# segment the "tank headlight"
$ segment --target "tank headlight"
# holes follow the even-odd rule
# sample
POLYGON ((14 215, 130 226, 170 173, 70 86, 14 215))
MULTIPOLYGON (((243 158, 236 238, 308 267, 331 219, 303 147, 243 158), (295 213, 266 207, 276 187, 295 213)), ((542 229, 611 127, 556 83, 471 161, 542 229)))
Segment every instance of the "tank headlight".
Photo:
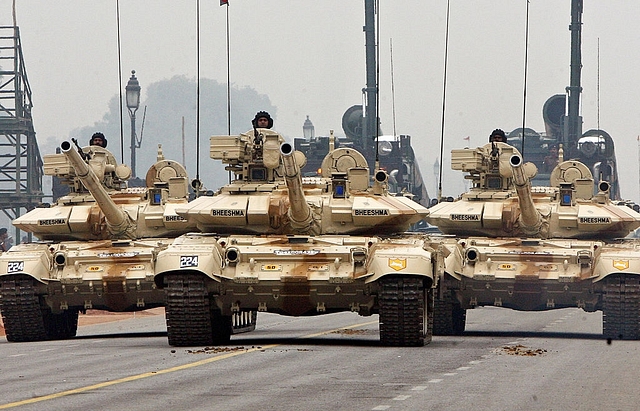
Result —
POLYGON ((63 253, 57 253, 56 255, 55 253, 54 259, 55 263, 59 266, 64 266, 66 263, 66 255, 63 253))
POLYGON ((365 262, 367 257, 367 253, 365 249, 356 249, 352 251, 352 258, 355 264, 361 265, 365 262))
POLYGON ((479 253, 477 249, 473 248, 469 248, 465 253, 465 257, 467 261, 471 263, 475 263, 478 259, 479 257, 479 253))
POLYGON ((609 182, 605 181, 601 181, 598 185, 598 188, 600 192, 604 193, 608 193, 610 189, 610 185, 609 182))
POLYGON ((238 262, 240 258, 240 253, 238 249, 233 247, 229 247, 225 252, 225 257, 228 262, 232 264, 234 264, 238 262))
POLYGON ((386 172, 382 170, 378 170, 380 171, 377 171, 374 177, 376 182, 380 183, 384 183, 387 182, 388 178, 388 176, 386 172))

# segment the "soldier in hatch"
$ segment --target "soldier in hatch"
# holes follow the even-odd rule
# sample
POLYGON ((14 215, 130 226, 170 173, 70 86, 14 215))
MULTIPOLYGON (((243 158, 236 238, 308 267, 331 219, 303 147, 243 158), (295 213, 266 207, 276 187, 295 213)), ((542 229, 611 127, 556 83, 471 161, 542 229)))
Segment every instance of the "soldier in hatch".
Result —
POLYGON ((89 141, 89 145, 94 145, 106 148, 107 144, 107 140, 104 135, 104 134, 100 132, 95 132, 97 133, 94 133, 89 141))

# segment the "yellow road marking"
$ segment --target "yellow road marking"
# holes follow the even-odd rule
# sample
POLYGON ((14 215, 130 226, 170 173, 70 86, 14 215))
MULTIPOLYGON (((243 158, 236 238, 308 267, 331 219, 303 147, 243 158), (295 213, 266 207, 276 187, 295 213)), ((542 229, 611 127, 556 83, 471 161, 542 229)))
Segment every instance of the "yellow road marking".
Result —
MULTIPOLYGON (((211 358, 156 371, 148 372, 118 379, 56 393, 0 405, 0 409, 6 409, 40 402, 55 399, 66 396, 94 390, 114 385, 138 380, 150 377, 188 369, 237 356, 276 347, 283 344, 272 344, 258 348, 253 348, 242 351, 233 352, 215 356, 211 358)), ((298 337, 299 339, 315 337, 332 333, 342 329, 350 329, 369 325, 377 323, 377 321, 372 321, 338 328, 331 330, 298 337)))

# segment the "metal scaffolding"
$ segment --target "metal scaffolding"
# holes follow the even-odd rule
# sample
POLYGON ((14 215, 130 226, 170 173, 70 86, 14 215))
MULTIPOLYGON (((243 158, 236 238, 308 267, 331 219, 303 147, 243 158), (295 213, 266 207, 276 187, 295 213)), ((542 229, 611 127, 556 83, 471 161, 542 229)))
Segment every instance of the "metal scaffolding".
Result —
POLYGON ((42 188, 43 164, 37 143, 31 115, 32 102, 31 91, 27 77, 20 40, 19 30, 18 26, 0 26, 0 210, 13 220, 24 212, 32 209, 42 202, 43 195, 42 188))

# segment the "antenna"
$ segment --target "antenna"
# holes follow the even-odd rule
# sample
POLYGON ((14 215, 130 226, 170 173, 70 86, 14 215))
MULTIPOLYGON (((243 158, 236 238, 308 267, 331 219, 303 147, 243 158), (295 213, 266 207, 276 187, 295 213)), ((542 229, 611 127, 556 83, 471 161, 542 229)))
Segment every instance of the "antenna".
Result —
POLYGON ((393 133, 395 139, 397 135, 396 128, 396 123, 395 100, 394 76, 393 51, 392 42, 392 38, 390 38, 390 54, 391 74, 391 78, 392 100, 392 109, 393 129, 393 133))
POLYGON ((437 198, 439 202, 442 197, 442 177, 444 136, 445 118, 446 96, 447 63, 448 59, 449 24, 450 10, 450 0, 447 0, 446 18, 445 41, 444 67, 443 82, 442 112, 441 129, 440 152, 439 177, 438 182, 438 187, 437 198))
POLYGON ((119 4, 119 0, 116 0, 116 8, 117 30, 117 39, 118 61, 118 84, 119 96, 120 130, 121 159, 121 163, 124 163, 124 140, 123 117, 123 102, 122 85, 121 52, 120 27, 120 19, 119 4))
POLYGON ((600 130, 600 55, 599 36, 597 39, 597 129, 600 130))
MULTIPOLYGON (((230 104, 231 104, 230 99, 230 40, 229 17, 229 5, 228 1, 224 3, 221 1, 220 5, 226 5, 226 47, 227 69, 227 115, 228 135, 231 135, 230 122, 230 115, 231 111, 230 104)), ((228 178, 229 184, 232 180, 232 173, 230 169, 228 172, 228 178)))
POLYGON ((196 80, 197 88, 196 121, 196 176, 195 178, 199 183, 200 179, 199 175, 200 171, 200 0, 196 1, 197 36, 196 34, 197 44, 197 65, 197 73, 196 80))
MULTIPOLYGON (((380 40, 380 31, 379 27, 380 21, 380 15, 379 11, 377 7, 375 7, 376 19, 375 29, 376 31, 376 39, 375 43, 376 51, 376 74, 375 89, 376 103, 375 110, 376 108, 375 125, 375 171, 379 170, 379 127, 380 123, 379 110, 379 90, 380 68, 380 46, 379 48, 380 40)), ((376 2, 374 6, 377 6, 377 2, 376 2)))
POLYGON ((526 105, 527 80, 528 64, 528 49, 529 27, 529 0, 526 0, 526 8, 525 31, 525 47, 524 70, 523 100, 522 128, 521 150, 521 155, 524 156, 525 141, 526 105))
MULTIPOLYGON (((227 68, 227 113, 228 131, 228 135, 231 135, 230 124, 230 115, 231 111, 230 104, 230 41, 229 18, 229 3, 225 1, 226 9, 226 46, 227 68)), ((222 1, 220 5, 223 5, 222 1)))

